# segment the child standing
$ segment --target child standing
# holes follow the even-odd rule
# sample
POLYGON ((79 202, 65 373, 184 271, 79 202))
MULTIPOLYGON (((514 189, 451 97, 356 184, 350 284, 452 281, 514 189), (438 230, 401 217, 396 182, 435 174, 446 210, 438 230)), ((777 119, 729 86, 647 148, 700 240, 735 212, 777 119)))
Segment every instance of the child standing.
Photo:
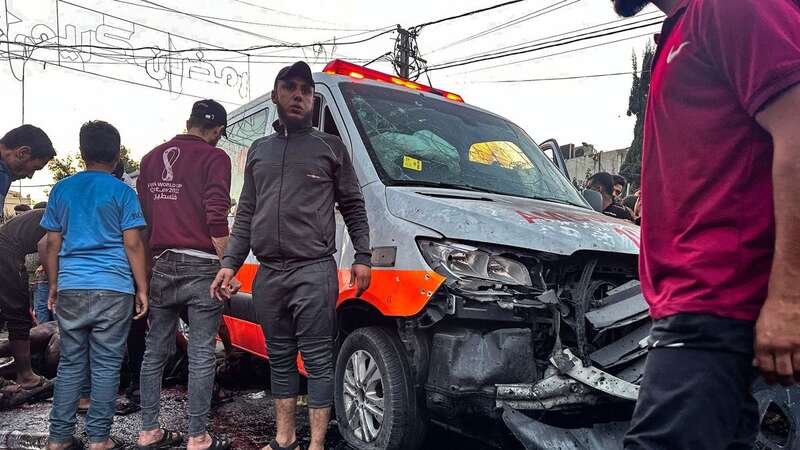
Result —
POLYGON ((135 303, 136 319, 143 317, 147 310, 147 296, 146 255, 139 229, 146 226, 135 191, 111 175, 120 157, 120 134, 112 125, 101 121, 92 121, 83 125, 80 131, 80 150, 87 169, 54 185, 41 226, 47 230, 47 265, 50 289, 48 303, 55 310, 61 337, 61 353, 50 419, 50 431, 47 450, 82 448, 83 444, 74 437, 78 400, 87 374, 91 374, 91 406, 85 418, 90 450, 103 450, 123 447, 121 443, 110 437, 120 370, 135 303), (134 278, 137 288, 134 293, 134 278))

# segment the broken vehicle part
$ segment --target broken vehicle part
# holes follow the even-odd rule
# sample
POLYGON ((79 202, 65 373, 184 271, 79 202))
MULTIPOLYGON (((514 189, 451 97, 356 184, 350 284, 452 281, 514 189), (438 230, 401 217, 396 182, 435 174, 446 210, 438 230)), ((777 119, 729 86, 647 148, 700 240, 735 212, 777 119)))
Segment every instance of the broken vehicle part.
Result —
POLYGON ((555 353, 551 359, 551 363, 558 368, 560 372, 573 378, 587 385, 607 394, 624 399, 635 401, 638 397, 639 391, 639 387, 598 369, 590 366, 588 367, 568 349, 564 349, 559 353, 555 353))
POLYGON ((627 429, 627 423, 609 423, 597 424, 590 428, 564 428, 552 426, 535 420, 512 408, 506 407, 502 413, 503 420, 514 435, 523 445, 526 450, 584 450, 617 449, 621 448, 622 439, 627 429))

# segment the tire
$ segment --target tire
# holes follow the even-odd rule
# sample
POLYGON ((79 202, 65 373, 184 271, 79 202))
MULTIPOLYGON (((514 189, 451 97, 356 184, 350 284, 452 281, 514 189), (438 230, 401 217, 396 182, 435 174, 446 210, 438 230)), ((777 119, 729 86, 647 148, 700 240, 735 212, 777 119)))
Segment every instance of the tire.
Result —
POLYGON ((346 337, 338 353, 335 375, 335 407, 340 433, 349 445, 358 450, 388 450, 403 449, 412 450, 418 448, 424 439, 425 428, 412 380, 410 367, 400 340, 392 331, 379 327, 359 328, 346 337), (353 367, 361 367, 358 378, 353 367), (376 412, 383 412, 381 420, 376 412))
POLYGON ((779 386, 769 386, 760 379, 753 388, 753 395, 758 403, 759 411, 759 432, 756 439, 755 449, 762 450, 800 450, 800 387, 794 386, 787 388, 779 386))

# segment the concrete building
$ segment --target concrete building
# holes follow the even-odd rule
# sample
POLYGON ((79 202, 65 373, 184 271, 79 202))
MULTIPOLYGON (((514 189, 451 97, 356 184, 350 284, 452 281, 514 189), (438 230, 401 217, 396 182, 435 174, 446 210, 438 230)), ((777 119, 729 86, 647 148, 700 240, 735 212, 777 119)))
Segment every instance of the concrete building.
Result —
POLYGON ((589 144, 584 143, 579 146, 572 144, 564 145, 560 147, 563 156, 571 179, 580 186, 583 186, 586 180, 593 174, 599 172, 607 172, 613 174, 618 174, 627 154, 628 148, 619 149, 607 151, 599 151, 589 144))
POLYGON ((1 220, 6 217, 12 217, 14 214, 14 207, 18 205, 23 204, 30 206, 32 208, 36 202, 30 198, 30 193, 26 196, 21 196, 19 192, 13 190, 8 192, 7 196, 5 198, 5 202, 3 206, 3 213, 0 219, 1 220))

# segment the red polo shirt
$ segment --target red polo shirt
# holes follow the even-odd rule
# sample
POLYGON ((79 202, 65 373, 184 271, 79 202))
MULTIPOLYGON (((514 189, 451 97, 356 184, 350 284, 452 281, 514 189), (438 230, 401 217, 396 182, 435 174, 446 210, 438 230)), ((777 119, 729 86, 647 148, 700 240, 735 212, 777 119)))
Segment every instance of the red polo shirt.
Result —
POLYGON ((679 313, 705 314, 755 321, 766 297, 774 244, 774 219, 771 164, 773 151, 771 137, 753 118, 772 98, 800 82, 800 0, 684 0, 672 11, 664 25, 653 68, 646 115, 642 168, 641 281, 654 320, 679 313))

